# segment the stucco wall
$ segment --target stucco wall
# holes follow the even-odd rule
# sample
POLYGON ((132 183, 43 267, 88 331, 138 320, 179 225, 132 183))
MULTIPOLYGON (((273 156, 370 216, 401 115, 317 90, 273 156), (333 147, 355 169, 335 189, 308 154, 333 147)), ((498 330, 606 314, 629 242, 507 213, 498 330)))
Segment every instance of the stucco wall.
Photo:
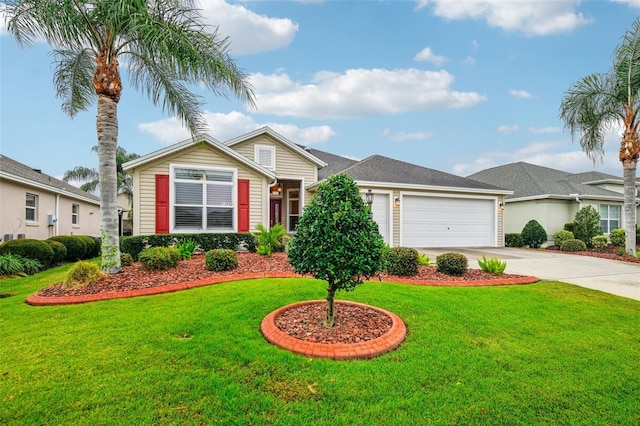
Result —
POLYGON ((43 240, 56 235, 100 235, 100 210, 99 205, 61 195, 59 197, 53 192, 39 188, 5 180, 0 180, 0 238, 4 238, 4 234, 12 234, 15 239, 20 234, 24 234, 25 238, 30 238, 43 240), (37 195, 37 214, 36 221, 30 222, 26 221, 26 193, 37 195), (77 226, 72 224, 72 204, 79 204, 79 218, 77 226), (54 226, 48 226, 48 215, 57 216, 58 220, 54 226))

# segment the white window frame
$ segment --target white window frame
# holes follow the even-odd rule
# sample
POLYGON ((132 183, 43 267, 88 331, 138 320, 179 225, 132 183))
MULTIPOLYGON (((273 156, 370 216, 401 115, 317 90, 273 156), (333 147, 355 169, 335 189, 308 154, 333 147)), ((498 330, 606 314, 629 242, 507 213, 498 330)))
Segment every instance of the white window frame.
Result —
POLYGON ((80 208, 79 204, 73 203, 71 207, 71 221, 72 225, 79 225, 79 212, 80 208), (75 208, 75 213, 74 211, 75 208))
MULTIPOLYGON (((170 164, 170 222, 171 232, 188 233, 214 233, 237 232, 237 213, 238 209, 237 192, 237 169, 224 167, 214 167, 191 164, 170 164), (190 169, 214 172, 219 172, 232 173, 231 182, 213 182, 209 181, 208 183, 214 185, 227 185, 232 187, 231 192, 231 206, 218 206, 208 205, 203 201, 202 207, 202 225, 201 229, 183 229, 185 228, 176 229, 176 219, 175 215, 176 201, 176 182, 184 182, 195 183, 198 181, 175 179, 175 169, 190 169), (230 228, 211 229, 207 229, 206 224, 206 207, 227 207, 231 209, 232 223, 230 228)), ((203 181, 202 185, 203 195, 203 200, 206 199, 206 187, 203 181)))
POLYGON ((604 234, 609 235, 612 229, 621 228, 622 226, 622 209, 620 205, 614 204, 599 204, 600 224, 602 228, 602 222, 606 222, 608 229, 603 228, 602 230, 604 234), (615 206, 618 210, 618 219, 611 219, 611 208, 615 206), (611 227, 611 220, 617 220, 619 226, 615 227, 611 227), (607 216, 603 218, 602 211, 603 208, 606 208, 607 212, 607 216))
POLYGON ((28 222, 38 222, 38 195, 30 193, 26 193, 25 202, 25 220, 28 222), (29 219, 28 211, 33 211, 33 219, 29 219), (29 205, 29 197, 33 197, 33 206, 29 205))
POLYGON ((254 145, 254 154, 255 162, 270 170, 275 170, 276 167, 275 148, 274 146, 262 145, 254 145), (270 163, 268 164, 263 163, 260 161, 261 157, 261 151, 268 151, 269 155, 269 159, 270 163))
POLYGON ((302 199, 301 195, 302 191, 300 188, 288 188, 287 191, 287 206, 286 215, 287 229, 286 227, 288 233, 295 233, 295 225, 292 229, 291 224, 291 218, 295 216, 299 219, 302 215, 302 199), (291 214, 291 201, 298 201, 298 213, 294 215, 291 214), (298 192, 298 197, 296 198, 291 196, 291 192, 298 192))

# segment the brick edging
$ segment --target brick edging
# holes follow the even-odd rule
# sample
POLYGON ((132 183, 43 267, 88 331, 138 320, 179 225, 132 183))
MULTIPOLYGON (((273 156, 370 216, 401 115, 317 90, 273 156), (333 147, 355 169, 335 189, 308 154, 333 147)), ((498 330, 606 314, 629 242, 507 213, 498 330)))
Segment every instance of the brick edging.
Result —
POLYGON ((329 358, 338 360, 374 358, 397 348, 404 340, 406 336, 406 325, 396 314, 377 307, 355 302, 345 301, 335 301, 336 304, 365 307, 378 311, 390 317, 392 321, 391 329, 386 334, 371 340, 352 344, 340 343, 332 344, 308 342, 290 336, 278 328, 275 323, 275 319, 284 311, 309 304, 326 303, 326 299, 300 302, 284 306, 268 314, 261 323, 261 331, 266 340, 279 347, 301 355, 319 358, 329 358))
MULTIPOLYGON (((120 292, 109 292, 97 294, 41 297, 35 293, 27 296, 26 303, 35 306, 56 305, 77 304, 122 298, 128 298, 160 294, 172 292, 233 281, 266 278, 300 278, 301 275, 290 272, 265 272, 214 277, 198 280, 160 286, 120 292)), ((430 286, 482 286, 528 284, 538 282, 539 278, 532 276, 508 277, 489 280, 467 281, 455 281, 421 280, 398 278, 392 280, 385 278, 384 281, 406 284, 430 286)))

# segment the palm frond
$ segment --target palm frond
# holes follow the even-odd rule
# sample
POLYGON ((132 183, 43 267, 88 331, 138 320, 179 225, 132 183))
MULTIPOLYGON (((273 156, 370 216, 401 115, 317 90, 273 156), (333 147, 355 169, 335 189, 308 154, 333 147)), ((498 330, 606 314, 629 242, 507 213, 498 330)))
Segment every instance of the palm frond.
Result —
POLYGON ((54 83, 56 90, 56 95, 63 100, 62 108, 64 112, 73 117, 80 111, 85 110, 94 103, 96 96, 95 90, 93 84, 93 75, 95 68, 95 56, 93 51, 89 49, 83 49, 79 51, 67 50, 54 50, 53 53, 56 59, 56 68, 54 74, 54 83))

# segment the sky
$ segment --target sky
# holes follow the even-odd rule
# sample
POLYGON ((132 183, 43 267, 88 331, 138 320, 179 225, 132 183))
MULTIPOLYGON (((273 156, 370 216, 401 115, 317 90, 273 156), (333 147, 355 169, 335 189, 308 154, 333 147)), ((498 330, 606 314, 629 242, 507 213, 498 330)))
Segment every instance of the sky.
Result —
MULTIPOLYGON (((207 93, 201 86, 191 89, 204 98, 203 112, 209 127, 208 133, 221 142, 266 125, 296 143, 358 160, 377 154, 465 177, 490 167, 521 161, 575 173, 595 170, 622 177, 622 166, 618 159, 619 131, 606 135, 605 156, 594 164, 565 130, 558 113, 563 93, 576 81, 590 74, 609 71, 614 50, 640 13, 640 0, 582 1, 504 1, 496 0, 340 1, 326 0, 240 1, 200 0, 204 21, 230 40, 230 55, 248 76, 255 89, 256 108, 249 108, 234 98, 207 93)), ((72 119, 63 113, 53 85, 54 65, 50 47, 41 41, 22 49, 6 31, 5 20, 0 18, 0 153, 58 178, 76 166, 98 168, 97 154, 90 149, 97 144, 95 124, 96 104, 72 119)), ((122 67, 124 87, 118 107, 120 147, 141 156, 189 138, 181 123, 128 84, 126 68, 122 67)))

